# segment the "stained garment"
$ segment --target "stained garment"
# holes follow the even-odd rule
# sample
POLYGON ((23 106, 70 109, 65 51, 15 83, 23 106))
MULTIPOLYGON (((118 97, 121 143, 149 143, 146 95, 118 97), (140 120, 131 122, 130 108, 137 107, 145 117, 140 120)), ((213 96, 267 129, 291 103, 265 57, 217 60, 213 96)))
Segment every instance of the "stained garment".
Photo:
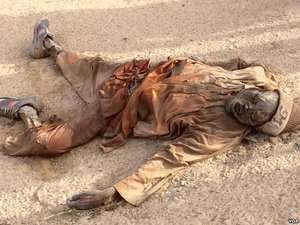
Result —
POLYGON ((114 185, 119 194, 128 202, 134 205, 138 205, 149 196, 160 188, 178 172, 185 168, 191 163, 197 162, 222 153, 234 149, 251 130, 251 127, 241 124, 225 111, 225 103, 242 89, 256 87, 268 90, 274 90, 279 87, 271 72, 263 66, 255 65, 242 69, 228 70, 211 63, 204 63, 185 58, 174 58, 151 66, 149 60, 134 60, 123 63, 108 63, 97 57, 84 57, 72 52, 63 52, 57 56, 57 64, 82 99, 88 103, 85 108, 66 121, 61 121, 51 118, 39 127, 33 128, 18 136, 8 138, 5 143, 5 151, 12 155, 42 155, 53 156, 67 151, 71 148, 84 143, 99 135, 102 139, 100 146, 106 153, 124 144, 129 136, 173 140, 171 144, 161 147, 160 151, 141 166, 135 173, 114 185))

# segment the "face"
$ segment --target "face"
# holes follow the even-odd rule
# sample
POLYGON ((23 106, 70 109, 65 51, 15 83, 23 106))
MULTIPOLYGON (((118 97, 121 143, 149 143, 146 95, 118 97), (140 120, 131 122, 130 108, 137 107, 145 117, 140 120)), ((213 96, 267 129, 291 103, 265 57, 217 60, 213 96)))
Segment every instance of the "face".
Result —
POLYGON ((279 94, 275 91, 267 91, 255 88, 247 89, 241 91, 228 102, 226 106, 226 110, 230 113, 232 113, 237 120, 241 123, 252 126, 258 126, 263 124, 271 119, 275 113, 277 109, 279 100, 279 94))

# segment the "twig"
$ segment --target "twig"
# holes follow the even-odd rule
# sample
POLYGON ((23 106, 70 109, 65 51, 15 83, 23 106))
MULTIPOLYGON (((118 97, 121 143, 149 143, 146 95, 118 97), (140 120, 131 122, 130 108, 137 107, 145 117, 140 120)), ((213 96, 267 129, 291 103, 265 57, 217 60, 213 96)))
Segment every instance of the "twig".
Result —
POLYGON ((44 218, 44 220, 47 220, 52 218, 55 217, 65 214, 70 213, 74 210, 72 209, 71 209, 67 211, 58 212, 60 213, 53 214, 49 216, 44 218))

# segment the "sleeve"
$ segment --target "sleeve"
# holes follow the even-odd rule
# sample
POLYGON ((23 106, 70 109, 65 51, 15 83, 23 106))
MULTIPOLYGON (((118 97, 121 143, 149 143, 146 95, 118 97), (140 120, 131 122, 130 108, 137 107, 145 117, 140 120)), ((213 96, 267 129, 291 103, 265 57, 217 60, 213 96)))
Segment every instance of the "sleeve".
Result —
POLYGON ((239 58, 235 58, 225 61, 212 61, 210 60, 204 61, 205 64, 210 66, 214 66, 221 67, 226 70, 230 71, 242 69, 246 68, 252 65, 251 64, 250 62, 247 62, 239 58))
POLYGON ((148 197, 158 190, 171 179, 174 175, 188 166, 189 164, 200 161, 219 154, 223 152, 231 150, 237 146, 246 135, 250 132, 249 128, 240 129, 235 131, 231 130, 227 132, 222 129, 217 130, 208 125, 199 127, 195 126, 191 126, 187 127, 181 137, 176 139, 175 143, 169 145, 163 150, 157 153, 139 168, 135 173, 114 185, 119 194, 128 202, 133 205, 137 205, 144 201, 148 197))

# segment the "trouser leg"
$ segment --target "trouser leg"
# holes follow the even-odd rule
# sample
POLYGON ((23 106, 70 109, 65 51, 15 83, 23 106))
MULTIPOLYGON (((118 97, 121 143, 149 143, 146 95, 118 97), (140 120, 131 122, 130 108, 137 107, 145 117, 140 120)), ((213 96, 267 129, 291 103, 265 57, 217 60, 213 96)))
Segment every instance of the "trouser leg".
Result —
POLYGON ((83 56, 80 54, 70 51, 66 51, 61 47, 54 42, 51 38, 47 37, 44 41, 44 45, 50 55, 55 61, 57 65, 61 70, 66 79, 70 82, 72 86, 79 96, 87 103, 91 102, 93 98, 97 95, 97 87, 105 80, 112 75, 115 70, 123 64, 117 63, 111 63, 105 62, 99 57, 93 57, 83 56))
POLYGON ((120 70, 120 68, 124 67, 124 63, 112 63, 104 61, 99 57, 88 57, 69 51, 63 51, 58 55, 56 59, 56 63, 62 72, 65 77, 70 83, 79 96, 87 103, 91 102, 94 97, 98 95, 99 86, 106 80, 113 75, 115 71, 120 70))
POLYGON ((133 79, 140 73, 145 72, 146 67, 149 63, 149 60, 132 61, 125 63, 111 63, 105 62, 97 57, 84 57, 73 52, 63 51, 56 58, 57 64, 61 69, 64 75, 82 99, 89 104, 69 120, 64 122, 60 122, 56 120, 49 120, 37 127, 31 127, 22 134, 15 137, 8 137, 5 142, 4 150, 7 154, 14 155, 33 155, 54 156, 67 151, 71 148, 87 142, 99 133, 103 134, 109 123, 115 117, 119 118, 119 113, 123 108, 129 95, 128 89, 133 79))
POLYGON ((51 118, 42 125, 37 127, 32 127, 19 136, 9 137, 5 140, 4 148, 4 152, 10 155, 28 155, 51 156, 56 156, 70 150, 71 148, 87 142, 101 132, 107 124, 107 120, 102 117, 101 108, 99 102, 99 97, 89 104, 82 110, 66 121, 62 122, 56 119, 51 118))
POLYGON ((19 135, 6 138, 4 146, 4 150, 7 154, 14 155, 33 155, 54 156, 67 151, 71 148, 87 142, 100 132, 102 128, 106 125, 106 121, 102 115, 100 100, 97 95, 95 87, 96 75, 98 72, 98 67, 93 66, 99 61, 94 57, 83 57, 76 53, 63 51, 56 58, 58 66, 62 69, 63 73, 73 86, 76 91, 86 102, 90 103, 82 110, 77 113, 70 119, 63 122, 56 120, 50 119, 41 125, 37 116, 37 114, 30 110, 20 109, 20 118, 25 122, 25 132, 19 135))

